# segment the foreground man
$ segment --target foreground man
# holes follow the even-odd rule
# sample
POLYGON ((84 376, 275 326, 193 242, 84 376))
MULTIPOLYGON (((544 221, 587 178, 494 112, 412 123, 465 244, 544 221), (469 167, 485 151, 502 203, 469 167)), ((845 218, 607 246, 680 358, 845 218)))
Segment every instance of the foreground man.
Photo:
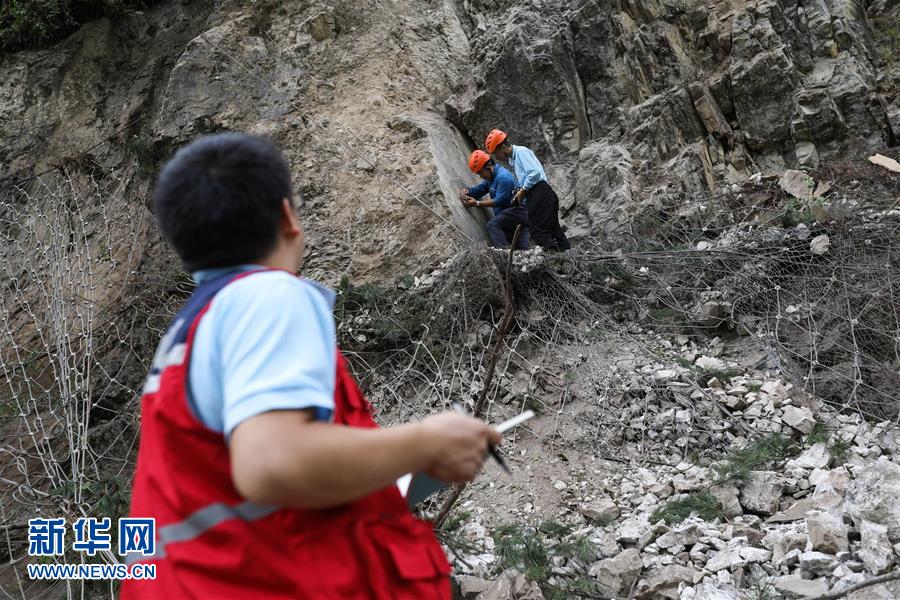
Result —
POLYGON ((296 276, 305 241, 293 206, 289 168, 279 150, 267 140, 240 134, 221 134, 200 139, 179 151, 160 173, 154 194, 155 214, 161 229, 199 285, 160 342, 142 397, 141 438, 132 496, 131 517, 155 518, 156 542, 153 556, 129 555, 126 562, 145 561, 157 564, 157 580, 122 582, 121 598, 302 599, 450 599, 449 568, 431 525, 412 516, 394 481, 407 472, 424 471, 439 479, 460 482, 472 479, 481 467, 488 443, 499 443, 499 434, 481 422, 451 411, 418 422, 380 430, 335 345, 331 292, 296 276))
POLYGON ((467 207, 492 207, 494 216, 485 224, 493 245, 497 248, 507 248, 510 244, 517 226, 521 224, 523 228, 515 249, 528 249, 528 215, 526 207, 522 204, 512 205, 513 197, 517 187, 516 179, 510 172, 490 158, 486 152, 476 149, 471 153, 468 163, 470 170, 484 180, 473 188, 465 188, 460 191, 460 197, 467 207), (486 194, 490 195, 489 200, 478 200, 486 194))
POLYGON ((486 136, 485 149, 499 159, 512 164, 520 187, 513 202, 521 202, 527 198, 528 217, 531 230, 531 238, 545 250, 569 250, 571 246, 559 223, 559 198, 548 182, 542 166, 533 151, 523 146, 512 145, 509 141, 506 133, 498 129, 494 129, 486 136))

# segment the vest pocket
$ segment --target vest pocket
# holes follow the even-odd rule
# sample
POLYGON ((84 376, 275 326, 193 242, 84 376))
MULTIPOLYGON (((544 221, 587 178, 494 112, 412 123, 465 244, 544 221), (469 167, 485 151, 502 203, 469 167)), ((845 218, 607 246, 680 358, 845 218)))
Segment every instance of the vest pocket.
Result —
POLYGON ((440 549, 433 548, 432 543, 426 542, 424 549, 421 543, 417 544, 413 547, 405 547, 395 542, 386 542, 384 546, 390 556, 394 566, 402 578, 409 580, 420 580, 448 576, 450 572, 449 565, 440 549), (435 556, 436 552, 442 554, 439 558, 435 556))
POLYGON ((375 545, 379 548, 386 573, 390 573, 395 582, 390 586, 390 597, 395 600, 449 600, 450 596, 449 575, 451 570, 442 549, 435 538, 430 525, 409 516, 402 519, 401 528, 376 526, 369 532, 375 545))

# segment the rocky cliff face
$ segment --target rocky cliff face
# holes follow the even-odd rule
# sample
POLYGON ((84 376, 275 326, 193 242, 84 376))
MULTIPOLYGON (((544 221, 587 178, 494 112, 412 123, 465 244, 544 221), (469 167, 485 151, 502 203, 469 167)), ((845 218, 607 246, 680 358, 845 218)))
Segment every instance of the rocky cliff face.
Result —
POLYGON ((636 196, 661 203, 677 195, 711 193, 722 181, 739 182, 754 172, 773 173, 789 167, 815 167, 822 161, 873 147, 895 144, 900 118, 897 94, 897 68, 879 35, 892 18, 882 3, 847 2, 770 2, 619 2, 547 3, 503 8, 488 2, 470 4, 478 25, 473 41, 473 61, 477 66, 475 83, 449 101, 452 111, 477 140, 494 123, 505 123, 514 139, 536 148, 545 159, 560 164, 554 184, 571 193, 573 233, 584 234, 614 216, 617 206, 630 205, 636 196))
POLYGON ((897 9, 882 1, 842 0, 802 2, 791 0, 700 2, 641 0, 614 2, 399 1, 385 2, 171 2, 115 22, 95 21, 52 49, 6 55, 0 61, 0 181, 5 187, 69 161, 144 179, 179 145, 202 133, 239 128, 274 137, 289 153, 312 238, 307 268, 334 281, 340 272, 364 277, 395 275, 451 253, 451 237, 480 239, 480 219, 457 205, 452 189, 473 182, 463 164, 467 151, 493 126, 506 128, 514 141, 536 149, 563 199, 567 224, 574 238, 609 230, 643 203, 662 204, 742 180, 755 172, 771 173, 895 144, 900 121, 896 27, 897 9))
POLYGON ((900 523, 893 507, 900 454, 896 432, 898 231, 897 173, 859 160, 875 149, 894 156, 900 125, 900 5, 882 0, 601 0, 172 1, 118 19, 93 21, 54 47, 0 56, 0 245, 0 388, 0 491, 6 536, 0 559, 20 565, 0 572, 0 589, 37 597, 39 582, 22 591, 27 524, 37 502, 70 517, 70 507, 95 506, 112 515, 124 511, 137 432, 136 400, 160 331, 191 287, 157 234, 147 203, 153 175, 177 147, 204 133, 235 129, 270 136, 286 149, 309 238, 305 273, 331 284, 379 280, 399 285, 342 286, 336 313, 339 337, 383 423, 408 420, 489 391, 492 421, 532 407, 542 414, 506 441, 512 479, 486 469, 443 531, 459 572, 494 577, 526 548, 542 552, 527 578, 509 571, 498 581, 458 578, 463 598, 613 597, 722 598, 844 590, 900 564, 900 523), (497 125, 539 154, 561 199, 575 253, 564 257, 519 252, 510 276, 506 254, 461 245, 484 240, 483 215, 461 207, 454 190, 475 182, 464 163, 469 150, 497 125), (508 311, 502 282, 509 282, 518 310, 503 345, 497 342, 500 320, 508 311), (491 347, 502 348, 493 378, 485 373, 491 347))

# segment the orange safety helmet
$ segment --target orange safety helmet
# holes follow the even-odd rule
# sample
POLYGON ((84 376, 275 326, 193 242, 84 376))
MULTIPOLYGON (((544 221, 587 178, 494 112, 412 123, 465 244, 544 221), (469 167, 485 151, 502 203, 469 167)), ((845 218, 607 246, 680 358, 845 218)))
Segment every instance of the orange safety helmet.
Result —
POLYGON ((497 147, 507 139, 507 135, 504 131, 497 129, 493 129, 488 134, 485 141, 485 148, 490 153, 494 153, 497 147))
POLYGON ((471 154, 469 158, 468 165, 471 171, 477 175, 491 159, 490 155, 482 150, 476 149, 471 154))

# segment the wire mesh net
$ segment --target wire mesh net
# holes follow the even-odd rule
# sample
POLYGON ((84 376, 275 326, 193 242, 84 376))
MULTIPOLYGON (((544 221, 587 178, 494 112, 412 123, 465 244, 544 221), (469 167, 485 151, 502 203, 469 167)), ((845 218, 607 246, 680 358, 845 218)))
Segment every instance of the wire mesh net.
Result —
MULTIPOLYGON (((11 189, 0 200, 0 285, 5 289, 0 310, 0 563, 0 589, 9 597, 36 598, 61 586, 72 596, 80 586, 29 581, 23 570, 27 557, 27 527, 28 519, 64 517, 69 523, 83 516, 122 516, 126 510, 133 463, 129 459, 137 438, 137 391, 146 371, 151 349, 176 303, 166 301, 181 280, 171 273, 149 267, 148 248, 157 238, 147 209, 131 200, 131 194, 147 192, 128 183, 129 177, 76 166, 40 176, 26 187, 11 189)), ((114 553, 102 551, 92 558, 77 553, 59 557, 60 562, 119 562, 114 553)), ((93 583, 87 587, 112 593, 108 583, 93 583)))
MULTIPOLYGON (((660 459, 668 452, 687 453, 693 446, 722 452, 738 438, 764 433, 772 421, 760 415, 751 427, 724 404, 725 392, 714 383, 734 374, 698 371, 672 351, 673 344, 754 346, 763 358, 756 373, 777 372, 839 412, 860 414, 874 421, 897 419, 900 359, 900 320, 898 300, 898 181, 870 168, 839 166, 812 175, 832 185, 827 195, 787 196, 774 181, 762 179, 714 196, 659 198, 601 239, 581 240, 572 253, 515 252, 508 275, 509 252, 468 246, 428 274, 402 277, 391 285, 340 283, 335 311, 339 342, 384 425, 411 420, 461 400, 472 406, 487 385, 485 416, 493 422, 530 407, 553 419, 547 444, 583 443, 610 459, 660 459), (499 326, 507 310, 507 291, 514 302, 514 320, 500 340, 499 326), (489 380, 486 366, 496 350, 498 364, 489 380)), ((27 519, 37 516, 117 516, 126 508, 137 433, 137 395, 156 342, 191 286, 160 241, 146 207, 129 200, 147 193, 124 185, 126 179, 81 169, 51 174, 0 199, 1 284, 5 290, 0 315, 0 587, 7 596, 32 598, 56 588, 25 580, 27 519)), ((738 374, 733 385, 769 385, 764 380, 738 374)), ((105 584, 88 589, 99 597, 115 592, 105 584)), ((82 588, 70 584, 65 593, 79 595, 82 588)), ((73 563, 85 556, 59 557, 73 563)))

